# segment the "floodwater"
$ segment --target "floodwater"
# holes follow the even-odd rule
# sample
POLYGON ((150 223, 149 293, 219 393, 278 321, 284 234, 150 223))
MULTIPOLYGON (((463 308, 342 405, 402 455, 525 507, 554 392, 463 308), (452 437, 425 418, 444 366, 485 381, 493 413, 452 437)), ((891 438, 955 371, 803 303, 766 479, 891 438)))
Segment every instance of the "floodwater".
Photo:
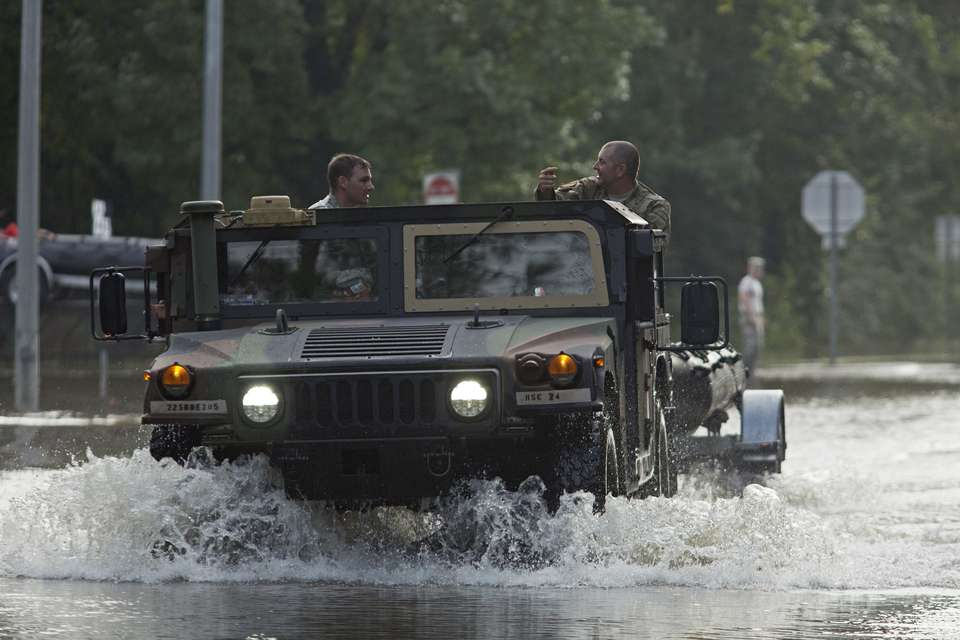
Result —
POLYGON ((686 638, 705 639, 786 638, 960 638, 960 391, 916 392, 900 396, 866 395, 788 398, 788 456, 782 476, 747 486, 709 471, 682 478, 681 494, 675 499, 610 500, 605 515, 594 516, 587 496, 571 496, 554 516, 546 513, 535 482, 509 493, 495 482, 478 482, 432 516, 385 508, 360 516, 341 516, 288 500, 263 461, 212 468, 156 464, 143 449, 124 457, 90 457, 61 469, 0 470, 0 638, 686 638))

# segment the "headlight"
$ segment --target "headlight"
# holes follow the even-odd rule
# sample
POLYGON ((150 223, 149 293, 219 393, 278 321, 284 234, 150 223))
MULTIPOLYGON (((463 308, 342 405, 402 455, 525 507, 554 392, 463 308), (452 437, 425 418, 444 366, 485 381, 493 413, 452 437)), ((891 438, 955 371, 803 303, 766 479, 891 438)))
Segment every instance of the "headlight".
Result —
POLYGON ((538 384, 543 380, 545 371, 545 360, 541 355, 534 353, 528 353, 518 357, 516 364, 516 371, 518 379, 525 384, 530 385, 538 384))
POLYGON ((279 413, 281 403, 279 394, 272 388, 266 385, 258 385, 249 388, 244 394, 241 401, 242 411, 245 417, 253 423, 264 424, 276 418, 279 413))
POLYGON ((191 371, 186 367, 177 363, 175 363, 163 369, 159 377, 159 386, 164 395, 172 399, 182 399, 188 395, 193 383, 193 377, 191 371))
POLYGON ((556 386, 569 386, 576 380, 579 367, 575 359, 571 356, 562 352, 551 358, 547 366, 547 370, 553 382, 556 386))
POLYGON ((473 379, 468 379, 460 382, 453 387, 450 393, 450 404, 455 413, 461 417, 469 419, 478 417, 485 412, 489 404, 489 392, 483 384, 473 379))

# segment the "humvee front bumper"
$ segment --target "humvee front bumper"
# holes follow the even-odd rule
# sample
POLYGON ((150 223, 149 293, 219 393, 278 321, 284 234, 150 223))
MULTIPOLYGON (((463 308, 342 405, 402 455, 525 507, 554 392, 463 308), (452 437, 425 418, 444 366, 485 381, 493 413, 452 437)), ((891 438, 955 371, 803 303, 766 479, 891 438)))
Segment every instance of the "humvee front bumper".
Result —
POLYGON ((371 501, 390 504, 407 504, 448 493, 461 480, 482 476, 489 472, 510 482, 517 480, 510 477, 510 458, 525 450, 528 456, 536 447, 502 440, 472 440, 437 437, 433 438, 404 438, 387 440, 347 441, 319 444, 287 443, 273 447, 270 460, 282 471, 290 493, 312 499, 323 499, 339 501, 371 501))
MULTIPOLYGON (((494 474, 508 480, 513 472, 524 477, 543 471, 535 466, 545 447, 543 416, 572 411, 595 411, 603 407, 592 387, 571 389, 564 393, 505 389, 498 369, 493 367, 455 370, 389 371, 294 374, 245 375, 238 378, 229 416, 182 421, 200 427, 200 445, 211 447, 218 459, 233 459, 243 455, 266 454, 283 473, 290 493, 312 499, 405 503, 444 494, 460 479, 494 474), (244 418, 239 407, 244 391, 255 385, 268 385, 282 398, 280 415, 268 424, 257 425, 244 418), (451 398, 452 389, 465 380, 477 381, 488 391, 486 408, 473 417, 458 413, 451 398)), ((171 423, 169 416, 144 416, 144 423, 171 423)))

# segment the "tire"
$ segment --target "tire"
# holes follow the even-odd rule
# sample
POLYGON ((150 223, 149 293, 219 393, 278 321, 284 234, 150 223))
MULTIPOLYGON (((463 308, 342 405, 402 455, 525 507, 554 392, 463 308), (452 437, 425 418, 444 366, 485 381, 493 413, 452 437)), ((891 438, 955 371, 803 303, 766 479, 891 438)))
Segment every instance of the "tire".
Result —
MULTIPOLYGON (((15 305, 17 300, 16 267, 15 263, 4 269, 0 277, 0 300, 7 304, 15 305)), ((46 303, 49 293, 49 285, 44 271, 38 266, 38 303, 41 308, 46 303)))
POLYGON ((616 496, 623 495, 624 479, 619 459, 618 442, 614 429, 602 415, 593 414, 589 416, 580 416, 561 427, 566 427, 560 435, 555 465, 556 483, 556 495, 565 492, 587 491, 595 495, 594 509, 597 513, 604 509, 606 496, 610 494, 616 496))
POLYGON ((742 437, 750 441, 762 441, 769 438, 770 427, 775 427, 776 455, 773 461, 754 462, 738 461, 735 465, 738 470, 745 473, 759 475, 781 473, 787 445, 784 405, 782 392, 778 390, 746 390, 742 401, 741 418, 741 429, 742 437))
POLYGON ((151 454, 154 459, 159 461, 165 458, 171 458, 179 464, 184 464, 192 450, 201 444, 200 429, 192 425, 156 425, 152 430, 149 448, 151 454))
MULTIPOLYGON (((743 473, 759 476, 778 474, 782 474, 782 463, 785 456, 784 453, 785 446, 779 446, 776 461, 771 463, 741 463, 737 469, 743 473)), ((778 430, 780 442, 785 443, 784 429, 781 423, 778 430)))
POLYGON ((678 483, 678 473, 672 461, 669 443, 669 438, 662 411, 658 411, 658 423, 654 455, 654 470, 651 478, 639 488, 641 497, 672 497, 676 494, 678 483))

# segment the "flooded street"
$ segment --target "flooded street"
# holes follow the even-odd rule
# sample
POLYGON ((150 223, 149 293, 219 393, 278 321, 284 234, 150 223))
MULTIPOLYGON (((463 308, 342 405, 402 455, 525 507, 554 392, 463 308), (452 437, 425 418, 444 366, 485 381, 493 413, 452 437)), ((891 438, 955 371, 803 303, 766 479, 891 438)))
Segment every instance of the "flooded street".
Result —
POLYGON ((960 392, 918 390, 907 395, 867 394, 787 396, 788 453, 782 476, 743 489, 709 471, 683 479, 679 498, 639 501, 611 500, 604 516, 595 516, 584 496, 571 496, 554 516, 547 514, 534 482, 518 493, 504 491, 496 482, 480 482, 432 516, 385 508, 360 517, 342 517, 288 500, 263 461, 215 468, 159 465, 142 449, 130 456, 93 458, 61 469, 15 469, 0 472, 0 638, 66 637, 167 638, 392 638, 396 637, 573 638, 957 638, 960 628, 960 392))
POLYGON ((960 640, 960 0, 754 1, 413 0, 0 1, 0 588, 0 640, 377 639, 960 640))

